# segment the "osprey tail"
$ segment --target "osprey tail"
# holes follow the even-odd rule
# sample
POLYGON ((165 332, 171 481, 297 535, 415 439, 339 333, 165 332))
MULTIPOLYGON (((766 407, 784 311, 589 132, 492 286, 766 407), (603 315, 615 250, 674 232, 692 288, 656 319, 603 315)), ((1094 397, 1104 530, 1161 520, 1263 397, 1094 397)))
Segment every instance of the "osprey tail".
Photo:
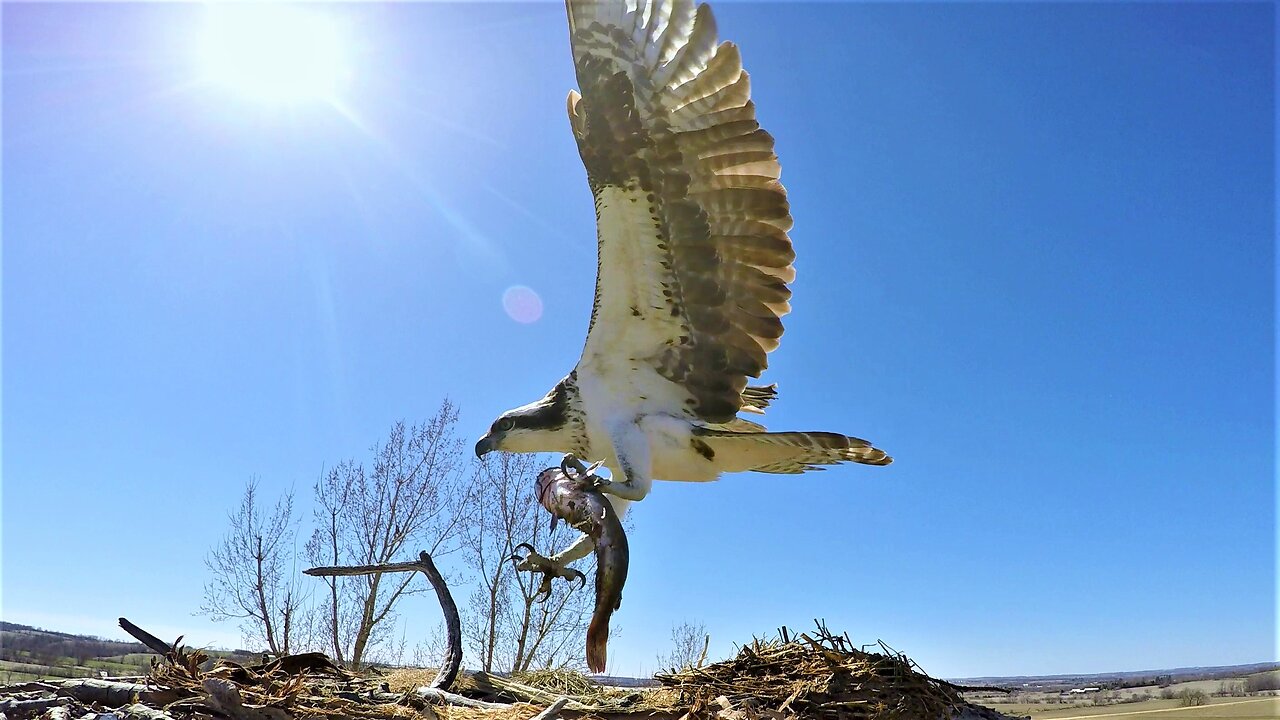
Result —
POLYGON ((851 462, 872 465, 889 465, 893 460, 886 453, 872 446, 868 441, 831 432, 747 432, 719 429, 698 429, 695 434, 715 452, 717 468, 725 472, 751 471, 780 474, 793 474, 822 469, 817 466, 851 462))

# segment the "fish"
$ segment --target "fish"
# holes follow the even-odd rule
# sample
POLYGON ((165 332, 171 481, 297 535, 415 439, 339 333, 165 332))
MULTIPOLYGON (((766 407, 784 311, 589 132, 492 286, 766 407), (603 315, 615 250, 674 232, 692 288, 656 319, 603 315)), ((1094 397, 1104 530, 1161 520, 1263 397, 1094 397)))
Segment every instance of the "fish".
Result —
POLYGON ((543 470, 536 479, 536 487, 539 503, 553 515, 553 528, 556 518, 561 519, 593 539, 596 562, 595 587, 596 599, 586 638, 587 667, 595 674, 605 671, 610 617, 620 607, 622 591, 627 577, 629 561, 628 543, 619 515, 596 485, 594 475, 587 471, 570 474, 567 466, 543 470))

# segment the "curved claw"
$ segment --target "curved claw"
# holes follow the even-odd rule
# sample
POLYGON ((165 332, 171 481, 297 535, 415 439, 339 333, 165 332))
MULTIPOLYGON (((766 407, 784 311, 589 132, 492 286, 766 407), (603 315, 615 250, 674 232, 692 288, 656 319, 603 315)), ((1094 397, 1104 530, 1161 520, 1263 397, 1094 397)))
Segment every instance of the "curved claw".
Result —
POLYGON ((565 568, 565 570, 571 573, 575 580, 579 581, 578 589, 582 589, 586 584, 586 575, 580 571, 573 568, 565 568))
POLYGON ((519 563, 523 562, 528 559, 528 555, 521 555, 516 552, 523 548, 525 548, 529 554, 536 554, 536 551, 534 547, 528 543, 520 543, 513 548, 513 552, 509 559, 514 562, 519 563))
POLYGON ((541 603, 546 601, 550 596, 552 588, 552 575, 546 574, 538 589, 530 599, 535 603, 541 603))
POLYGON ((597 461, 588 466, 584 465, 574 454, 568 453, 562 459, 560 469, 566 477, 579 482, 588 481, 598 487, 608 482, 594 474, 604 464, 603 460, 597 461))
POLYGON ((587 470, 580 460, 573 453, 568 453, 563 456, 560 466, 561 471, 567 477, 574 478, 587 470))

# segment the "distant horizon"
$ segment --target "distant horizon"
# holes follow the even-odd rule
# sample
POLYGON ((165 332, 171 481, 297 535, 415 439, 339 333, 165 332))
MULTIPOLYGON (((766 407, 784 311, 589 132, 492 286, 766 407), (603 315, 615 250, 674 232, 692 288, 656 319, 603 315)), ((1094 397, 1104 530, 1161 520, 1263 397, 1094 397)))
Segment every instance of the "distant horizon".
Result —
MULTIPOLYGON (((1280 668, 1280 661, 1259 661, 1261 662, 1226 665, 1203 665, 1131 670, 1117 670, 1097 672, 1060 673, 1037 675, 995 675, 943 677, 929 674, 933 677, 951 682, 969 680, 1025 680, 1128 676, 1144 676, 1150 674, 1178 674, 1183 671, 1224 671, 1260 668, 1257 672, 1280 668)), ((117 627, 121 634, 119 638, 68 632, 0 619, 0 623, 15 625, 32 630, 113 642, 126 642, 145 647, 130 635, 117 627)), ((203 645, 192 645, 184 641, 183 645, 221 652, 240 654, 260 654, 266 651, 203 645)), ((587 675, 598 680, 611 678, 631 680, 651 679, 653 675, 637 676, 606 673, 602 675, 587 675)), ((371 665, 394 667, 420 667, 415 665, 381 662, 375 662, 371 665)), ((464 663, 463 670, 473 672, 476 668, 467 668, 464 663)), ((904 653, 910 658, 910 653, 894 648, 904 653)), ((506 674, 505 671, 495 670, 499 674, 506 674)), ((714 662, 731 659, 725 658, 714 662)))

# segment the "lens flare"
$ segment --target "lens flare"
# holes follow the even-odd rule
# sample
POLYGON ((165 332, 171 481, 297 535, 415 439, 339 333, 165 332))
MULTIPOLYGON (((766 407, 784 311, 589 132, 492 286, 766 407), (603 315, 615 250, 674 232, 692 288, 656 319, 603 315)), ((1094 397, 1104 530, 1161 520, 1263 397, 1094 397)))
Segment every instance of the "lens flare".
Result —
POLYGON ((528 324, 533 323, 541 318, 543 311, 543 304, 538 294, 533 290, 525 286, 516 285, 506 289, 502 298, 502 303, 504 310, 509 317, 517 322, 528 324))

